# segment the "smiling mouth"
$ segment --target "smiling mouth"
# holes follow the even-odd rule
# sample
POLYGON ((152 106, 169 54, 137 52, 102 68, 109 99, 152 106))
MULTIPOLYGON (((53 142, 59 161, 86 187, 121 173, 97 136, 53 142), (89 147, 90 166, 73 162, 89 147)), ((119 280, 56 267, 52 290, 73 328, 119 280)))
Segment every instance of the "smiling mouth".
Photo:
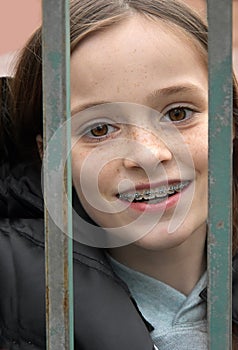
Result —
POLYGON ((190 181, 182 181, 166 186, 162 186, 151 189, 139 190, 135 192, 126 192, 118 194, 117 197, 122 200, 132 203, 141 203, 156 204, 162 202, 168 198, 172 196, 177 193, 179 193, 190 184, 190 181))

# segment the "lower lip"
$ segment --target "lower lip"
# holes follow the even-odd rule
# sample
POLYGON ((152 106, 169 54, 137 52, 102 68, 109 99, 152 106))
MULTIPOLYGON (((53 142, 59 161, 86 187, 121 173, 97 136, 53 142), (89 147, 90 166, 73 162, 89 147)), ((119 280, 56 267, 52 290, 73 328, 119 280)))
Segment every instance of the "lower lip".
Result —
POLYGON ((132 209, 138 212, 154 212, 163 211, 171 208, 175 206, 178 202, 181 196, 186 190, 189 186, 188 184, 182 191, 175 194, 167 198, 163 201, 156 204, 146 204, 146 202, 134 202, 130 203, 126 201, 122 201, 125 203, 126 202, 130 209, 132 209))

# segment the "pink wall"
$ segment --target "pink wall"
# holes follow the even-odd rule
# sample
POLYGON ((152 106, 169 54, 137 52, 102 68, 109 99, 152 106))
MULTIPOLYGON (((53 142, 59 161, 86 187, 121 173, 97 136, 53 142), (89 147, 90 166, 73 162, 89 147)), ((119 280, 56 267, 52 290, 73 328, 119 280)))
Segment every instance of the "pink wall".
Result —
POLYGON ((7 75, 11 69, 11 65, 10 63, 15 54, 25 43, 31 34, 41 23, 41 0, 1 0, 0 3, 0 75, 7 75))
MULTIPOLYGON (((13 64, 12 60, 17 52, 24 44, 32 33, 41 23, 41 0, 0 0, 0 76, 11 73, 13 64)), ((238 76, 238 0, 233 0, 233 11, 234 15, 233 20, 233 26, 234 30, 233 35, 234 61, 234 67, 238 76)), ((206 10, 206 0, 181 0, 195 7, 201 14, 205 16, 206 10)))

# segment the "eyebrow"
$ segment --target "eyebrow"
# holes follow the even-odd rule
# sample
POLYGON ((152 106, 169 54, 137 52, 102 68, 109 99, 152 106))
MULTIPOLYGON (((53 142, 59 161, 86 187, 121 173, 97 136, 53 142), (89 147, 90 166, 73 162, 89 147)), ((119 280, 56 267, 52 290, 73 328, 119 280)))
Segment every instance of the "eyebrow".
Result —
POLYGON ((182 84, 184 85, 179 85, 171 86, 153 91, 150 95, 149 93, 148 99, 156 97, 164 97, 179 94, 188 94, 201 93, 201 89, 195 85, 193 84, 188 84, 186 85, 182 84))
MULTIPOLYGON (((193 84, 185 84, 187 85, 182 84, 184 85, 179 85, 171 86, 160 89, 155 90, 149 94, 146 98, 148 102, 151 102, 159 98, 169 97, 173 95, 180 94, 201 94, 201 89, 195 85, 193 84)), ((85 109, 108 103, 112 103, 116 101, 109 101, 99 100, 101 101, 96 101, 77 106, 71 110, 71 114, 73 115, 85 109)), ((118 101, 116 102, 120 102, 122 101, 118 101)))
POLYGON ((100 105, 108 103, 112 103, 112 101, 94 101, 96 102, 92 102, 81 105, 76 106, 76 107, 71 110, 71 115, 74 115, 86 109, 100 105))

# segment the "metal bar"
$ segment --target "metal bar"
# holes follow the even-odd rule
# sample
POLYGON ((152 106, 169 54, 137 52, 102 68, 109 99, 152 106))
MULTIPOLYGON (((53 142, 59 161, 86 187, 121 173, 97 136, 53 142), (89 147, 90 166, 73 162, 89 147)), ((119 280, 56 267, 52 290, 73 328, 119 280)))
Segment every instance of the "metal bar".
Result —
POLYGON ((208 227, 209 231, 208 240, 208 279, 209 283, 208 294, 208 316, 209 350, 226 350, 231 349, 231 318, 231 270, 232 220, 232 112, 232 5, 232 0, 208 0, 209 46, 209 223, 208 227))
POLYGON ((73 349, 73 294, 72 249, 71 179, 71 161, 69 156, 71 143, 70 110, 70 72, 69 5, 69 0, 43 0, 43 35, 42 39, 43 59, 43 92, 44 126, 44 144, 48 146, 44 151, 44 184, 45 218, 46 298, 47 350, 64 350, 73 349))

